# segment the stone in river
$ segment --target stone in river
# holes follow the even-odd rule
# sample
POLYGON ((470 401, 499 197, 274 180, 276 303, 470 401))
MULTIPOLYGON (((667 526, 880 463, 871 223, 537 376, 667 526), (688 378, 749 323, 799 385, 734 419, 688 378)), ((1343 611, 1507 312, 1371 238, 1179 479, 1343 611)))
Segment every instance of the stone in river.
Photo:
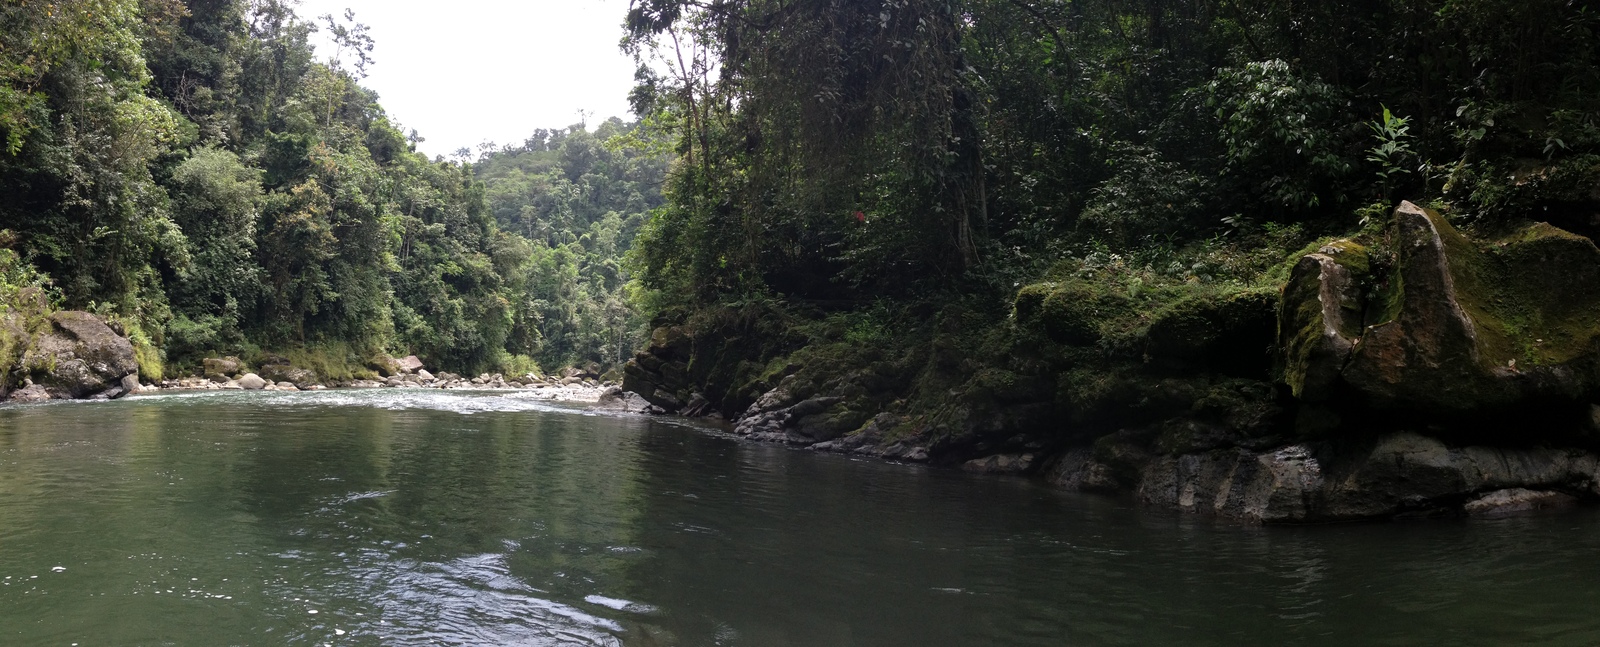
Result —
POLYGON ((401 370, 408 373, 413 373, 423 369, 423 363, 416 355, 411 355, 397 361, 401 370))
POLYGON ((203 360, 204 373, 215 381, 224 382, 227 378, 238 374, 243 371, 244 364, 239 358, 231 356, 220 358, 207 358, 203 360), (217 379, 219 375, 222 379, 217 379))
POLYGON ((1464 504, 1463 511, 1473 517, 1492 517, 1534 512, 1540 510, 1572 507, 1579 504, 1578 498, 1560 492, 1519 488, 1511 488, 1499 490, 1482 495, 1464 504))
POLYGON ((52 399, 51 395, 44 386, 37 384, 32 384, 11 394, 10 401, 21 403, 28 403, 43 402, 52 399))
POLYGON ((63 311, 50 316, 51 326, 34 337, 22 357, 19 368, 36 383, 44 386, 54 397, 81 398, 104 392, 118 385, 126 375, 138 373, 138 366, 131 343, 114 331, 99 317, 85 312, 63 311))

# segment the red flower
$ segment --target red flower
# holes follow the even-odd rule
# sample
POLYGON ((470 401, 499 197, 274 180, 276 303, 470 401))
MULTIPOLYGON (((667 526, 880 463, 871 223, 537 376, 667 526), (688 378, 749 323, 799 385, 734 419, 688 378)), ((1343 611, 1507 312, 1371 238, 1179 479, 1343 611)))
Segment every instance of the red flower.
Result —
POLYGON ((861 211, 857 211, 853 214, 858 222, 863 223, 865 222, 865 213, 861 211))

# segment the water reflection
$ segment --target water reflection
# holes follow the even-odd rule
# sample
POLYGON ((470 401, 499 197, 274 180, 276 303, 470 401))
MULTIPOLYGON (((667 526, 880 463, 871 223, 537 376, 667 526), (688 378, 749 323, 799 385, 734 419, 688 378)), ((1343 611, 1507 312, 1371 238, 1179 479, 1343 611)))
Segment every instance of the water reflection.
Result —
POLYGON ((1113 499, 1062 494, 1030 484, 737 443, 704 431, 634 418, 593 416, 493 394, 386 391, 326 394, 226 394, 0 409, 0 644, 581 645, 1235 645, 1596 644, 1600 639, 1595 580, 1600 518, 1587 513, 1530 519, 1303 528, 1245 528, 1142 510, 1113 499))

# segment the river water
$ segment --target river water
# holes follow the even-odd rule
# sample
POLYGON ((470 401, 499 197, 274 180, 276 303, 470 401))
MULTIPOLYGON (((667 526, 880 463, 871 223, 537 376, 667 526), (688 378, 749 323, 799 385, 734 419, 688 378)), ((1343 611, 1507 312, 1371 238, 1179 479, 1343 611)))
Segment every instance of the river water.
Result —
POLYGON ((1124 500, 1057 492, 1030 482, 860 460, 746 443, 683 423, 587 413, 497 393, 386 390, 312 393, 211 393, 0 408, 0 645, 610 645, 851 646, 1026 645, 1596 645, 1600 640, 1600 517, 1592 511, 1496 521, 1441 521, 1298 528, 1244 528, 1137 508, 1124 500))

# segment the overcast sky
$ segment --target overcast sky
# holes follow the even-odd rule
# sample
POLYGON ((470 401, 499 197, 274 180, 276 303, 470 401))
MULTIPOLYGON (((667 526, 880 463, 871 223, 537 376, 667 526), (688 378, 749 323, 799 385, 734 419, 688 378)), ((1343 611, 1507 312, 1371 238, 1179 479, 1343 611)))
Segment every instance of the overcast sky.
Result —
MULTIPOLYGON (((626 96, 632 86, 633 62, 617 48, 629 0, 302 0, 298 13, 308 21, 325 14, 342 16, 346 8, 354 9, 357 21, 368 25, 376 42, 373 65, 364 84, 378 93, 387 112, 407 130, 414 128, 427 140, 418 148, 429 155, 449 155, 461 146, 474 148, 481 142, 520 143, 536 129, 565 127, 583 120, 580 111, 593 115, 587 121, 593 125, 613 115, 630 120, 626 96)), ((329 46, 318 44, 319 58, 331 55, 329 46)))

